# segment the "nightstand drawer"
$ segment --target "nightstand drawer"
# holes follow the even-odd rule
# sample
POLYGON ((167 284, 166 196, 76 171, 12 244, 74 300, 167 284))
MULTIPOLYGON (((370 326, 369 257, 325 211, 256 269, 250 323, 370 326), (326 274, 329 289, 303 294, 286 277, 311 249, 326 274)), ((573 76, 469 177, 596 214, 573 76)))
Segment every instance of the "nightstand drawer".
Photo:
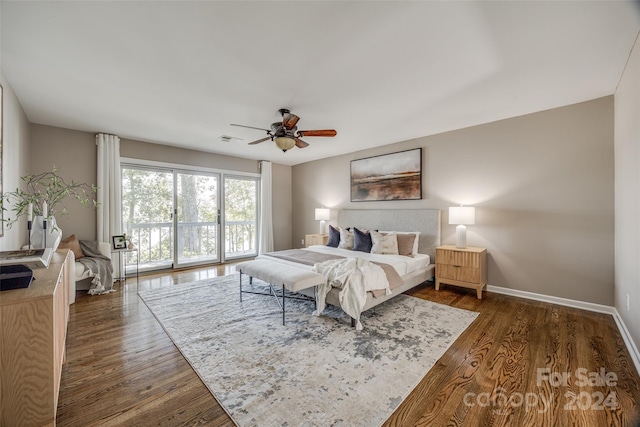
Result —
POLYGON ((487 252, 486 248, 471 247, 464 248, 460 248, 450 245, 444 245, 436 248, 436 280, 435 289, 439 291, 441 284, 449 284, 474 289, 476 290, 478 299, 482 299, 482 292, 486 285, 487 277, 487 268, 486 264, 487 256, 487 252))
POLYGON ((464 267, 450 264, 444 264, 436 263, 436 274, 439 279, 447 279, 464 282, 473 283, 479 283, 481 280, 481 270, 477 268, 464 267))
POLYGON ((480 268, 480 253, 467 252, 441 249, 436 249, 436 260, 437 264, 444 264, 461 267, 480 268))
POLYGON ((309 234, 305 235, 305 247, 307 247, 315 245, 326 245, 328 241, 328 234, 309 234))

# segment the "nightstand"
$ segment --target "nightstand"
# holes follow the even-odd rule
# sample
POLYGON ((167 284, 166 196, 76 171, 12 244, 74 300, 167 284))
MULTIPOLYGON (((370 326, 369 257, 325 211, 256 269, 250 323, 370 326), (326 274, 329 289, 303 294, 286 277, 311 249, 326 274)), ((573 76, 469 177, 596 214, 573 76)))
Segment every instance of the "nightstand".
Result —
POLYGON ((314 245, 326 245, 326 244, 328 240, 328 234, 308 234, 306 235, 305 236, 305 247, 308 247, 314 245))
POLYGON ((487 252, 486 248, 472 247, 461 248, 451 245, 444 245, 436 248, 436 280, 435 289, 438 291, 441 283, 469 288, 477 290, 477 299, 482 299, 482 292, 486 285, 487 277, 487 252))

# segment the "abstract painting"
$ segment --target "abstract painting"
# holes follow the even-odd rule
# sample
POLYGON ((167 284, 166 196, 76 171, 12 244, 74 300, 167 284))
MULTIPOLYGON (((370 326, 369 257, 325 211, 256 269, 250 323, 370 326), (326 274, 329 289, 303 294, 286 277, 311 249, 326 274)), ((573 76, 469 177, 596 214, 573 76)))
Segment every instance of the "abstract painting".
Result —
POLYGON ((418 200, 422 198, 421 180, 422 172, 422 148, 366 158, 351 161, 351 201, 418 200))

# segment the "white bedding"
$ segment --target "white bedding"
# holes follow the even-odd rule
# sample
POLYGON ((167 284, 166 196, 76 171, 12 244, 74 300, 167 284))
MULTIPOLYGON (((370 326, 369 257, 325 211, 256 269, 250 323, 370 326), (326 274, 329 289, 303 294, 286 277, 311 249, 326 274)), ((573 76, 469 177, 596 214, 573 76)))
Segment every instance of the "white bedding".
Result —
MULTIPOLYGON (((321 253, 339 256, 365 259, 374 262, 384 263, 393 267, 400 277, 425 268, 430 264, 430 256, 427 254, 416 254, 412 257, 404 256, 400 255, 376 254, 337 248, 321 245, 314 245, 302 249, 321 253)), ((300 268, 310 270, 314 269, 312 265, 307 265, 271 256, 268 253, 259 255, 255 259, 266 259, 291 265, 300 268)))
MULTIPOLYGON (((329 247, 320 245, 315 245, 304 249, 320 253, 329 254, 346 257, 354 257, 368 260, 374 262, 378 262, 390 265, 395 269, 398 274, 402 277, 415 271, 425 268, 430 264, 430 256, 426 254, 417 254, 412 257, 397 255, 384 255, 367 253, 359 251, 329 247)), ((266 255, 258 255, 256 259, 267 259, 292 265, 301 268, 312 270, 313 266, 298 263, 266 255)))
MULTIPOLYGON (((427 267, 430 263, 430 256, 426 254, 417 254, 412 257, 397 255, 388 255, 374 254, 358 251, 336 248, 320 245, 314 245, 304 249, 320 253, 329 254, 346 257, 353 257, 365 259, 374 262, 378 262, 391 265, 401 277, 416 271, 427 267)), ((266 255, 258 255, 257 258, 262 259, 267 259, 289 264, 296 267, 310 270, 314 267, 294 262, 266 255)))
POLYGON ((345 257, 341 259, 334 259, 312 265, 302 264, 276 257, 272 257, 267 254, 259 255, 256 259, 264 259, 289 265, 293 267, 319 272, 325 276, 326 283, 317 287, 316 293, 317 309, 314 314, 319 316, 325 306, 325 298, 333 286, 340 289, 338 296, 339 303, 343 310, 356 321, 356 329, 361 330, 360 314, 365 306, 367 298, 367 291, 375 289, 386 289, 386 294, 390 296, 389 283, 381 267, 370 262, 378 262, 392 266, 401 278, 415 272, 426 269, 429 265, 430 259, 429 255, 423 254, 417 254, 412 257, 397 255, 383 255, 330 247, 319 245, 315 245, 305 249, 313 252, 345 257))
POLYGON ((311 251, 347 257, 355 257, 365 259, 374 262, 384 263, 392 266, 401 277, 414 271, 425 268, 430 262, 430 257, 426 254, 417 254, 413 257, 409 257, 400 255, 388 255, 374 254, 358 251, 336 248, 320 245, 315 245, 305 249, 311 251))
POLYGON ((297 268, 321 273, 325 277, 326 283, 315 288, 314 295, 316 299, 318 310, 313 313, 319 316, 326 301, 341 307, 355 322, 356 329, 361 330, 360 313, 365 309, 370 308, 392 297, 393 293, 389 288, 389 283, 381 267, 369 262, 378 262, 391 266, 401 278, 409 277, 409 281, 399 287, 397 292, 402 292, 427 279, 428 272, 434 270, 430 263, 430 256, 426 254, 416 254, 412 257, 397 255, 383 255, 330 247, 319 245, 315 245, 305 249, 312 252, 345 257, 341 259, 334 259, 312 265, 303 264, 266 254, 257 255, 256 259, 262 259, 287 265, 297 268), (373 296, 371 292, 366 292, 375 289, 386 289, 386 295, 377 295, 376 302, 371 303, 373 296), (339 288, 337 299, 331 292, 332 288, 339 288), (371 276, 376 268, 375 278, 371 276), (378 286, 384 281, 384 286, 378 286))

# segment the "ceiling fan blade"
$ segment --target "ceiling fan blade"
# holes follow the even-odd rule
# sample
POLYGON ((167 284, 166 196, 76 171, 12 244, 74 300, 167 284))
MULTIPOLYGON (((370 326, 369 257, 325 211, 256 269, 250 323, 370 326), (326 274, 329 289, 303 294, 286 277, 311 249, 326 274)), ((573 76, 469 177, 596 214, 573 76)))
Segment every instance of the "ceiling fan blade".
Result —
POLYGON ((265 141, 269 140, 272 138, 269 136, 264 138, 248 143, 248 145, 253 145, 258 144, 265 141))
POLYGON ((297 116, 293 114, 289 113, 283 113, 283 126, 287 129, 291 129, 296 125, 300 118, 297 116))
POLYGON ((308 146, 309 146, 309 144, 294 136, 295 144, 298 148, 304 148, 308 146))
POLYGON ((253 129, 260 130, 268 132, 270 131, 267 129, 250 126, 243 125, 237 124, 231 124, 229 125, 234 126, 248 128, 253 129))
POLYGON ((336 130, 330 129, 326 129, 328 130, 304 130, 298 131, 298 135, 301 137, 312 136, 329 137, 333 137, 337 135, 337 134, 336 130))

